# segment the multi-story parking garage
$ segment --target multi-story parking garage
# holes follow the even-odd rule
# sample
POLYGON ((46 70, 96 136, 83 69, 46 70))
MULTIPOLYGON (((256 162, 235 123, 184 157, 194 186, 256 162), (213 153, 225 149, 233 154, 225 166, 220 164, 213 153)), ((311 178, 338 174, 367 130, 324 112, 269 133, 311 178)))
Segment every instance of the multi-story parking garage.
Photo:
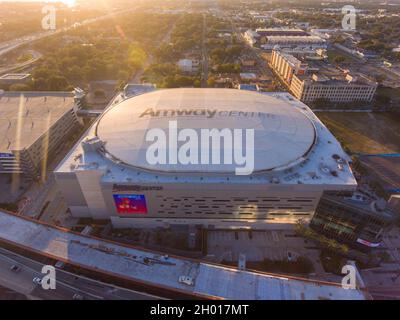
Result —
MULTIPOLYGON (((108 108, 56 169, 55 175, 71 210, 73 216, 97 219, 111 219, 115 227, 148 227, 182 224, 200 225, 211 228, 274 228, 311 219, 323 191, 353 191, 357 186, 347 160, 347 156, 335 138, 307 106, 285 93, 271 93, 267 94, 231 89, 169 89, 156 91, 127 99, 108 108), (222 163, 197 161, 180 162, 169 157, 166 163, 154 163, 148 160, 148 151, 153 142, 149 142, 148 133, 152 128, 167 133, 173 122, 177 130, 190 129, 200 137, 202 130, 254 130, 254 146, 249 149, 254 156, 252 170, 245 174, 238 172, 238 163, 226 161, 222 163)), ((240 146, 243 141, 235 140, 232 149, 225 148, 229 137, 223 136, 217 145, 213 140, 205 146, 199 142, 198 155, 218 151, 224 146, 224 153, 220 159, 225 159, 225 153, 240 146)), ((163 152, 171 157, 171 147, 178 151, 187 142, 177 139, 175 144, 169 135, 163 152)))
POLYGON ((43 162, 48 157, 61 145, 63 141, 78 125, 78 120, 76 116, 76 111, 80 106, 78 96, 72 92, 0 92, 0 174, 24 174, 29 177, 33 178, 38 176, 42 170, 43 162))

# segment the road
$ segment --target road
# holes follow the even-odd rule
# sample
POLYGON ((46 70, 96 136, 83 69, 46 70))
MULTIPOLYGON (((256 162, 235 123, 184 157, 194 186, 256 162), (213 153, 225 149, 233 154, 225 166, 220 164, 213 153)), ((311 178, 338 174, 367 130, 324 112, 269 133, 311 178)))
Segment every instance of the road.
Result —
MULTIPOLYGON (((146 69, 152 64, 154 60, 154 56, 153 55, 149 55, 147 59, 143 65, 141 69, 136 72, 131 81, 131 83, 139 83, 141 82, 141 78, 143 75, 146 69)), ((176 25, 176 21, 170 28, 168 31, 159 43, 160 44, 156 47, 159 48, 164 44, 169 42, 173 31, 176 25)))
POLYGON ((393 299, 400 300, 400 228, 394 227, 383 235, 383 244, 382 249, 390 255, 390 260, 382 263, 378 268, 376 268, 361 270, 361 274, 368 289, 368 290, 374 299, 393 299))
POLYGON ((60 300, 71 300, 76 293, 81 296, 86 300, 154 300, 162 298, 135 291, 122 288, 104 283, 74 274, 68 272, 63 270, 57 269, 56 274, 56 290, 45 290, 40 286, 33 283, 32 279, 35 277, 42 277, 41 271, 43 264, 25 257, 23 257, 7 250, 0 248, 0 285, 25 295, 31 299, 60 300), (21 267, 20 271, 16 272, 11 270, 12 265, 17 265, 21 267))
POLYGON ((354 56, 345 51, 344 51, 339 48, 335 47, 335 49, 330 51, 335 52, 335 50, 341 54, 347 57, 351 60, 351 64, 349 66, 350 70, 355 70, 369 76, 377 76, 383 78, 382 85, 390 87, 400 87, 400 73, 395 67, 389 68, 383 65, 383 59, 379 58, 375 59, 369 59, 365 61, 354 56))
MULTIPOLYGON (((26 296, 30 299, 71 299, 75 293, 83 294, 84 293, 70 287, 59 281, 57 281, 56 290, 50 290, 52 291, 44 290, 33 283, 32 279, 36 277, 42 277, 38 264, 37 269, 28 262, 26 264, 22 264, 23 260, 15 257, 11 254, 1 249, 0 260, 0 284, 5 287, 22 294, 26 296), (20 272, 11 271, 13 265, 21 266, 20 272)), ((98 298, 88 294, 84 294, 87 299, 91 299, 98 298)))
POLYGON ((0 70, 0 75, 18 71, 20 71, 29 67, 36 62, 42 57, 42 54, 36 51, 30 50, 29 49, 28 53, 32 54, 32 58, 27 61, 21 63, 17 63, 13 65, 5 67, 1 67, 0 70))
POLYGON ((5 42, 0 43, 0 56, 5 54, 22 46, 23 45, 29 44, 34 42, 45 38, 51 36, 74 29, 77 25, 79 26, 83 26, 104 20, 111 18, 117 15, 129 12, 137 9, 137 6, 132 7, 132 8, 109 13, 105 15, 95 18, 87 19, 80 22, 80 23, 54 30, 45 31, 25 36, 20 38, 5 42))
POLYGON ((389 287, 369 287, 368 290, 369 292, 375 300, 400 300, 400 288, 393 286, 389 287))

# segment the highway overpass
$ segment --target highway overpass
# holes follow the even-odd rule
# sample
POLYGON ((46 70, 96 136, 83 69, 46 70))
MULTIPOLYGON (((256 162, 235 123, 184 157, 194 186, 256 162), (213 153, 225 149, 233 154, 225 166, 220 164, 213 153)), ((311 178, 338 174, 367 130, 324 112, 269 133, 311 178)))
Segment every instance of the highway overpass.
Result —
POLYGON ((246 300, 308 300, 329 299, 360 300, 369 299, 368 293, 362 290, 345 290, 339 284, 279 275, 253 271, 244 271, 233 268, 198 260, 166 255, 160 253, 80 234, 8 212, 0 211, 0 244, 10 250, 39 257, 44 257, 54 261, 61 261, 83 274, 92 275, 119 286, 168 298, 189 298, 246 300), (181 276, 189 277, 193 281, 189 284, 183 283, 179 280, 181 276))

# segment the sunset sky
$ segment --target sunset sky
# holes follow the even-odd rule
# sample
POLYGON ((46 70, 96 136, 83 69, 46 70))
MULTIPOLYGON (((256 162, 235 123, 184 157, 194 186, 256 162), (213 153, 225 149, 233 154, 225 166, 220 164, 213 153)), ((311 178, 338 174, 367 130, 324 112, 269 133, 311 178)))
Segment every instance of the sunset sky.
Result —
POLYGON ((73 6, 75 4, 76 0, 48 0, 44 1, 32 0, 0 0, 0 4, 2 2, 61 2, 67 4, 69 6, 73 6))

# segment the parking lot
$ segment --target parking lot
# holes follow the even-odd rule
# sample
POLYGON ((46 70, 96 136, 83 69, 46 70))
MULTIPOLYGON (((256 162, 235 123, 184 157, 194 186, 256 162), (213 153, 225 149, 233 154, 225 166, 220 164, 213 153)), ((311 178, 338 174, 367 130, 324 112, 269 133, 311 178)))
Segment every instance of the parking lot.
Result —
POLYGON ((246 254, 246 261, 260 261, 267 259, 279 261, 288 259, 288 255, 294 258, 301 256, 306 256, 313 259, 313 261, 318 260, 319 254, 319 249, 309 241, 297 236, 294 231, 286 230, 270 230, 266 231, 207 231, 207 254, 215 257, 215 260, 219 262, 224 261, 237 261, 240 254, 246 254))
POLYGON ((318 112, 317 115, 321 120, 339 140, 343 146, 347 147, 351 152, 365 154, 396 153, 400 153, 400 118, 398 115, 389 113, 351 113, 329 112, 318 112))
POLYGON ((10 203, 14 202, 23 194, 26 189, 30 184, 30 182, 18 176, 12 177, 14 176, 4 174, 0 174, 0 203, 10 203))

